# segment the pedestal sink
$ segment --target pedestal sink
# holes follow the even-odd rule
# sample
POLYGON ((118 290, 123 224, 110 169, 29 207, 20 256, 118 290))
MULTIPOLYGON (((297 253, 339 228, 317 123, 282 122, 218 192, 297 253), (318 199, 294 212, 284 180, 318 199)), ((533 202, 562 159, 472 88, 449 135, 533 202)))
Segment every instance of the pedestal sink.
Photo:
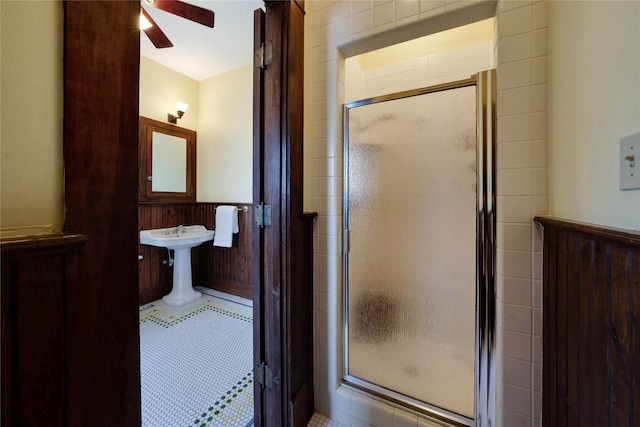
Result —
POLYGON ((201 293, 194 290, 192 284, 191 249, 207 241, 213 241, 214 231, 208 230, 202 225, 181 226, 176 227, 148 230, 144 230, 140 231, 140 243, 157 247, 163 247, 174 251, 174 261, 173 284, 171 293, 163 297, 163 302, 168 305, 175 306, 181 306, 194 301, 201 297, 201 293))

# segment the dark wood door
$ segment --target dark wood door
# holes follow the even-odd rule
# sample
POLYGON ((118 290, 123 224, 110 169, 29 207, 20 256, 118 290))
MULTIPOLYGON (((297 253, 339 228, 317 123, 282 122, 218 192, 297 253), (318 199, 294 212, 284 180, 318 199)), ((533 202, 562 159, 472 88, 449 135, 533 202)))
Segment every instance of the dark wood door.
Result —
POLYGON ((312 249, 309 235, 315 215, 303 215, 303 120, 304 12, 299 1, 266 1, 266 13, 256 11, 255 49, 266 44, 264 56, 267 60, 255 69, 254 84, 254 203, 270 207, 271 224, 255 229, 255 258, 261 261, 254 265, 254 284, 257 293, 254 299, 254 320, 259 322, 255 328, 255 349, 256 379, 264 375, 263 385, 256 381, 256 426, 305 426, 313 412, 313 354, 312 305, 313 285, 310 253, 312 249))
POLYGON ((64 100, 65 232, 84 234, 88 240, 85 248, 78 254, 77 275, 66 287, 66 300, 67 392, 69 426, 140 426, 140 395, 137 246, 137 168, 138 138, 139 2, 91 1, 87 2, 65 1, 64 100))
MULTIPOLYGON (((252 247, 253 263, 252 267, 253 291, 253 317, 254 321, 253 348, 255 370, 254 375, 254 380, 258 372, 263 369, 262 364, 266 359, 265 354, 265 336, 262 319, 264 310, 263 285, 264 255, 263 251, 264 229, 254 224, 254 229, 252 235, 252 247)), ((264 67, 254 67, 253 80, 253 189, 254 211, 264 198, 264 190, 262 177, 264 172, 264 159, 263 155, 264 147, 264 118, 263 114, 264 96, 264 67)), ((254 381, 254 422, 257 427, 265 425, 264 402, 263 390, 266 386, 254 381)), ((254 11, 254 49, 260 49, 264 43, 265 13, 261 8, 254 11)))

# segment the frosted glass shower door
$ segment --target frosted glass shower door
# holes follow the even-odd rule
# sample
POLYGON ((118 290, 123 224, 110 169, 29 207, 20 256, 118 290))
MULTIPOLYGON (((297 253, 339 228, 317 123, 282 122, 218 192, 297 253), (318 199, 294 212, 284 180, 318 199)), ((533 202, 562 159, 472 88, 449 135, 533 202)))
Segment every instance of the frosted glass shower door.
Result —
POLYGON ((396 398, 400 396, 428 408, 435 408, 473 420, 475 412, 476 313, 476 220, 477 216, 476 87, 466 86, 394 99, 350 104, 346 109, 347 140, 346 145, 345 227, 349 236, 348 253, 345 258, 347 279, 347 310, 346 379, 396 398))

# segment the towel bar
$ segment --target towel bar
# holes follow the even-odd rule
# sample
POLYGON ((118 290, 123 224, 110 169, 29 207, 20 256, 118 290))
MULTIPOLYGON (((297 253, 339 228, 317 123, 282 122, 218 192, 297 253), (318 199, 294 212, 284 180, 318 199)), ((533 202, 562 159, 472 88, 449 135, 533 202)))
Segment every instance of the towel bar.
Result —
MULTIPOLYGON (((237 211, 242 212, 248 212, 249 209, 247 205, 240 207, 237 206, 235 207, 237 211)), ((217 206, 213 209, 216 210, 217 210, 217 206)))

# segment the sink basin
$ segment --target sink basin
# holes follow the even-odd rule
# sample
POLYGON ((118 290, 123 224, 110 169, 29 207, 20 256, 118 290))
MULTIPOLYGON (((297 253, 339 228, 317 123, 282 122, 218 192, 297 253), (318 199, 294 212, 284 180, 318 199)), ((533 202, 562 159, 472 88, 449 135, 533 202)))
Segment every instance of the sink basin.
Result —
POLYGON ((202 225, 183 226, 177 233, 177 227, 148 230, 144 230, 140 232, 140 243, 158 247, 163 247, 174 250, 181 248, 191 248, 199 245, 207 241, 213 240, 214 231, 208 230, 202 225))
POLYGON ((194 301, 201 297, 201 293, 194 290, 192 284, 191 249, 207 241, 213 240, 214 235, 214 231, 208 230, 203 225, 193 225, 140 231, 140 243, 142 244, 166 248, 174 251, 173 276, 173 285, 171 293, 161 298, 165 304, 173 306, 181 306, 194 301))

